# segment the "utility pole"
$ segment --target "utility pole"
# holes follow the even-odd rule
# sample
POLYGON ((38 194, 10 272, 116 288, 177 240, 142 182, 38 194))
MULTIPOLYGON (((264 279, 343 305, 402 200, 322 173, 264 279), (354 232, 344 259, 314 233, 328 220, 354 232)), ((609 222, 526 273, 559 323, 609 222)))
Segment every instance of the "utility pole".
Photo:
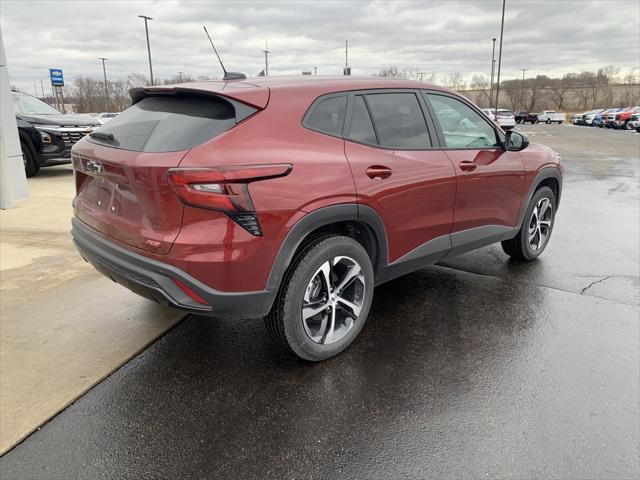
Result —
POLYGON ((314 66, 314 75, 318 76, 317 75, 318 66, 317 68, 317 66, 314 66))
POLYGON ((40 80, 42 95, 42 100, 45 101, 45 95, 43 83, 42 79, 40 80))
POLYGON ((494 119, 497 123, 498 112, 499 98, 500 85, 501 63, 502 49, 503 43, 504 21, 506 2, 506 0, 503 0, 502 13, 501 27, 500 38, 499 51, 498 66, 496 86, 496 91, 494 119))
POLYGON ((490 87, 490 100, 489 105, 491 106, 493 103, 493 91, 494 81, 495 59, 495 48, 496 38, 492 38, 492 61, 491 66, 490 87))
POLYGON ((522 76, 521 91, 522 107, 520 108, 524 107, 524 87, 525 73, 528 69, 522 69, 522 76))
POLYGON ((97 57, 102 61, 104 80, 105 102, 105 111, 108 112, 109 110, 109 100, 108 85, 107 81, 106 72, 105 61, 109 59, 102 57, 97 57))
POLYGON ((179 79, 179 83, 182 83, 182 76, 183 72, 181 71, 178 72, 179 79))
POLYGON ((265 42, 265 49, 263 50, 265 58, 265 67, 264 72, 265 76, 268 76, 268 56, 269 52, 268 48, 268 44, 269 43, 265 42))
POLYGON ((428 72, 416 72, 420 75, 419 80, 422 84, 423 80, 423 75, 424 75, 428 72))
POLYGON ((148 30, 148 20, 153 20, 153 18, 148 16, 142 15, 138 15, 138 17, 144 19, 147 45, 148 53, 149 64, 150 74, 150 85, 154 86, 154 80, 153 75, 151 55, 150 50, 150 46, 148 30))

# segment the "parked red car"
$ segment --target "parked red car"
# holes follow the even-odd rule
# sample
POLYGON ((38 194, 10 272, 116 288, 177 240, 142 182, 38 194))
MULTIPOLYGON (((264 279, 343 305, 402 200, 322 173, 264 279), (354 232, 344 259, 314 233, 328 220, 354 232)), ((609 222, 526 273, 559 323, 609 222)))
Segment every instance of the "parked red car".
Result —
POLYGON ((133 106, 76 144, 72 151, 77 194, 74 200, 73 238, 82 256, 109 278, 150 299, 199 314, 226 317, 264 317, 270 334, 305 360, 327 359, 347 347, 365 324, 375 286, 448 257, 500 241, 506 254, 521 260, 534 260, 548 244, 561 194, 563 170, 558 155, 546 147, 529 143, 525 136, 512 130, 506 134, 466 99, 445 88, 415 82, 377 78, 337 77, 271 77, 241 81, 196 83, 131 90, 133 106))
POLYGON ((613 125, 614 128, 627 129, 631 129, 629 126, 629 122, 633 114, 640 112, 640 106, 636 106, 634 107, 630 107, 616 114, 614 118, 613 125))

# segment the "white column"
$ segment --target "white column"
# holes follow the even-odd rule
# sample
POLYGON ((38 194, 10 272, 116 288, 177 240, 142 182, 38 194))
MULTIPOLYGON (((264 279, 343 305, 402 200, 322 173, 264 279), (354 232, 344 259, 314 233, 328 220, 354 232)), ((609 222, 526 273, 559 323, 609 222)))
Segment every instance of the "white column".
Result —
POLYGON ((9 80, 8 70, 1 29, 0 32, 0 209, 14 208, 17 200, 25 199, 28 195, 25 171, 22 156, 9 80))

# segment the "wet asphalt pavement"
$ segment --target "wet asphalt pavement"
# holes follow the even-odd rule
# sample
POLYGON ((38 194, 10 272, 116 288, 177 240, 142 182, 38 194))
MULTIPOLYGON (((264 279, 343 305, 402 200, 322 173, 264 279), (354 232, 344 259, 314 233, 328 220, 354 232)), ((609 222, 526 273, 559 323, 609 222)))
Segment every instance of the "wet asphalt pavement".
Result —
POLYGON ((311 365, 293 358, 269 341, 261 321, 226 321, 189 317, 0 459, 1 479, 124 478, 632 478, 640 477, 639 254, 639 189, 640 135, 582 127, 537 125, 522 127, 532 141, 548 144, 561 153, 567 168, 563 196, 550 245, 539 260, 528 265, 511 262, 495 245, 423 270, 377 288, 370 318, 356 342, 336 359, 311 365))

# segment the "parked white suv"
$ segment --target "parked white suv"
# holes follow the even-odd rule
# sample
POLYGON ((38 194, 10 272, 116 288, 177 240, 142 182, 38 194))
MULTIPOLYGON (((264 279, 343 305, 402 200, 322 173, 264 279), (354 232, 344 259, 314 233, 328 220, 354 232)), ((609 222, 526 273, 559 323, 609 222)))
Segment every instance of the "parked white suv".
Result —
MULTIPOLYGON (((515 119, 514 113, 509 110, 505 109, 498 109, 497 114, 497 124, 504 130, 508 130, 514 128, 516 124, 515 119)), ((491 108, 486 108, 481 110, 491 119, 495 121, 495 109, 491 108)))

